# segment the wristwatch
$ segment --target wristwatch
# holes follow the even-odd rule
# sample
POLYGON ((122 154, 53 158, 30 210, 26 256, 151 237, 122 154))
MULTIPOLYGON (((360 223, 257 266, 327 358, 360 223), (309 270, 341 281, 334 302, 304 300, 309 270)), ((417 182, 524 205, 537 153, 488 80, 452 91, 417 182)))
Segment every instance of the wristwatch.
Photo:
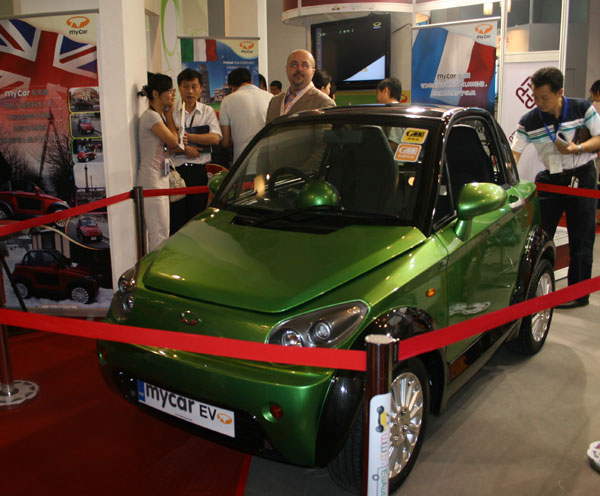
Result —
POLYGON ((576 153, 581 154, 583 150, 582 149, 582 145, 580 144, 576 145, 578 146, 578 152, 576 153))

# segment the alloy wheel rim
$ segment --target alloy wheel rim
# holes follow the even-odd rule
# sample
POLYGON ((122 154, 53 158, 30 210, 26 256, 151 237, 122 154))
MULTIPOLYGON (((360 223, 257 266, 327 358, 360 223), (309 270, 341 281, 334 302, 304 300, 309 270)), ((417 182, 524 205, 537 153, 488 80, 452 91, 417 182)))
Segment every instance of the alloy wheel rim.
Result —
POLYGON ((16 285, 17 290, 22 298, 26 298, 28 295, 28 289, 26 285, 24 283, 18 282, 16 285))
POLYGON ((390 417, 390 429, 389 468, 390 478, 397 476, 407 465, 417 445, 423 420, 424 400, 421 382, 417 376, 410 371, 406 371, 399 375, 392 383, 392 409, 390 417))
MULTIPOLYGON (((533 315, 531 327, 533 340, 538 343, 543 339, 547 332, 552 312, 552 308, 547 308, 533 315)), ((536 290, 536 297, 546 295, 552 292, 552 279, 548 272, 543 273, 538 282, 536 290)))
POLYGON ((72 290, 71 296, 73 300, 74 301, 78 303, 87 303, 89 296, 88 292, 84 288, 78 287, 72 290))

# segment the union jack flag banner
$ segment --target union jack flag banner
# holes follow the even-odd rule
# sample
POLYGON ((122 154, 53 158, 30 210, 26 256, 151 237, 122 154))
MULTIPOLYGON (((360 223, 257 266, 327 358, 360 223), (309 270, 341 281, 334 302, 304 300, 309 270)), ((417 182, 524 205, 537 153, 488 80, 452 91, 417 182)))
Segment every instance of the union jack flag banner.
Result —
POLYGON ((55 32, 45 31, 19 19, 0 20, 0 98, 7 96, 7 92, 42 88, 50 90, 60 88, 97 86, 97 49, 95 45, 81 43, 55 32))

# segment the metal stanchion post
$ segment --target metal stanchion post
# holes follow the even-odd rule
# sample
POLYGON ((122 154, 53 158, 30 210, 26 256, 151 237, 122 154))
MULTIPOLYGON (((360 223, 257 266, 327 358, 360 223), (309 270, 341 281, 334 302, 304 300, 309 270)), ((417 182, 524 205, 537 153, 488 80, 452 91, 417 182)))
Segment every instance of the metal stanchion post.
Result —
MULTIPOLYGON (((36 396, 39 389, 38 385, 32 382, 26 381, 13 381, 8 344, 8 332, 5 324, 0 324, 0 409, 6 409, 29 402, 36 396)), ((0 304, 3 309, 6 301, 3 281, 0 281, 0 304)), ((0 269, 0 276, 2 274, 0 269)))
POLYGON ((389 459, 390 431, 388 419, 391 408, 391 391, 392 353, 395 339, 385 335, 370 335, 365 338, 367 346, 367 371, 365 395, 364 454, 363 461, 363 496, 384 496, 389 494, 389 459))
POLYGON ((143 188, 139 186, 135 186, 132 191, 132 196, 134 201, 135 209, 136 228, 137 240, 138 260, 142 258, 146 253, 145 223, 144 216, 144 209, 143 188))

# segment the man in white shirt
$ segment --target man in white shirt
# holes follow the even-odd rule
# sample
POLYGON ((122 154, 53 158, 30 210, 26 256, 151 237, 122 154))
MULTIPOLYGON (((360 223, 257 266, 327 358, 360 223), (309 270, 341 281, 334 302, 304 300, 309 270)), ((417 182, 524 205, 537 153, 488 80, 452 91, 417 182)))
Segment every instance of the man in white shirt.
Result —
MULTIPOLYGON (((198 102, 202 89, 202 75, 197 71, 188 68, 182 71, 177 78, 178 86, 182 101, 178 103, 174 113, 174 117, 177 127, 185 127, 188 143, 185 147, 185 151, 177 154, 172 157, 175 167, 186 183, 187 187, 207 185, 207 176, 204 164, 211 160, 210 146, 218 145, 221 140, 222 136, 216 113, 212 107, 198 102)), ((193 217, 207 206, 207 194, 190 194, 181 200, 171 203, 170 208, 170 230, 172 234, 178 230, 193 217)))
POLYGON ((266 91, 260 89, 252 84, 252 77, 250 72, 247 68, 241 67, 230 72, 227 81, 233 93, 223 99, 220 109, 220 120, 223 136, 222 146, 226 147, 233 146, 233 157, 234 163, 258 131, 264 127, 267 108, 273 95, 266 91))

